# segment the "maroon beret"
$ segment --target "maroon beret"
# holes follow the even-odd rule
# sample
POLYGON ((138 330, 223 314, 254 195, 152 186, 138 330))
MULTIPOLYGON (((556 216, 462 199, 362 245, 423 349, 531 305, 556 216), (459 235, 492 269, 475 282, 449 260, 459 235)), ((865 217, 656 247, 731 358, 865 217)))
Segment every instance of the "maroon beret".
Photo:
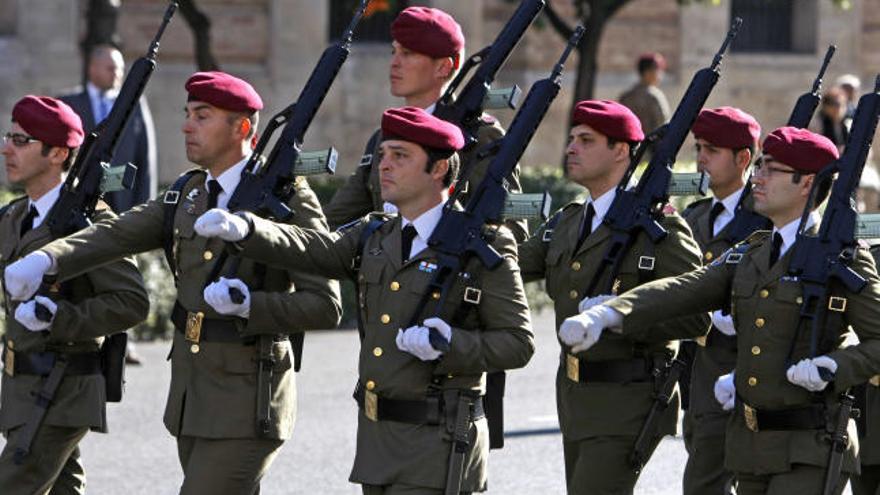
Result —
POLYGON ((214 71, 196 72, 186 82, 185 87, 189 94, 188 101, 201 101, 228 111, 251 113, 263 109, 262 99, 253 87, 247 82, 224 72, 214 71))
POLYGON ((763 152, 776 160, 789 166, 798 171, 810 174, 818 172, 827 165, 839 157, 839 151, 832 141, 825 137, 807 130, 793 127, 781 127, 770 133, 765 139, 763 145, 763 152))
POLYGON ((73 148, 79 147, 83 143, 84 135, 81 119, 70 106, 59 100, 51 97, 28 95, 15 104, 12 114, 12 121, 18 123, 26 132, 46 145, 73 148))
POLYGON ((421 7, 408 7, 401 12, 391 24, 391 32, 393 39, 405 47, 416 52, 435 58, 452 57, 457 60, 458 56, 464 45, 464 37, 460 26, 450 15, 443 11, 435 8, 421 7))
POLYGON ((610 138, 625 141, 640 141, 645 138, 638 117, 627 107, 619 103, 608 100, 583 100, 576 104, 573 113, 573 121, 575 125, 587 125, 592 128, 610 138))
POLYGON ((398 139, 416 143, 429 148, 447 151, 456 151, 464 147, 464 138, 460 129, 455 125, 438 118, 420 108, 409 106, 405 107, 389 109, 384 112, 382 118, 382 132, 384 139, 398 139))
POLYGON ((734 107, 721 107, 713 109, 705 109, 701 111, 692 128, 692 132, 696 138, 705 140, 715 146, 733 149, 745 148, 751 146, 757 146, 760 135, 760 126, 754 117, 734 107))

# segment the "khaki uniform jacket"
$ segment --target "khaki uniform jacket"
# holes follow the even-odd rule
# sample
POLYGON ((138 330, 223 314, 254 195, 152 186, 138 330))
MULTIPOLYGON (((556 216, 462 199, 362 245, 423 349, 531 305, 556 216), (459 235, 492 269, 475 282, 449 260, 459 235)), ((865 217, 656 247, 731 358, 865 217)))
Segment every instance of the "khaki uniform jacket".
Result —
MULTIPOLYGON (((710 414, 727 415, 714 397, 714 384, 718 377, 732 371, 736 363, 736 352, 717 346, 704 346, 705 340, 700 338, 701 345, 696 352, 691 378, 690 413, 699 416, 710 414)), ((714 236, 709 221, 713 201, 710 197, 695 202, 682 213, 692 230, 694 237, 703 252, 704 263, 708 263, 731 248, 732 244, 727 240, 728 230, 733 222, 729 223, 714 236)), ((745 199, 744 208, 752 209, 751 197, 745 199)))
MULTIPOLYGON (((557 329, 565 319, 578 313, 578 304, 586 296, 585 291, 608 247, 611 231, 604 223, 586 237, 579 249, 574 253, 583 217, 584 207, 582 203, 571 203, 559 212, 560 217, 547 243, 543 239, 548 225, 542 226, 534 237, 519 247, 520 266, 525 281, 546 280, 546 291, 554 302, 557 329)), ((641 382, 624 385, 607 383, 577 383, 568 379, 566 372, 566 357, 570 349, 561 342, 560 366, 557 376, 557 405, 561 430, 567 442, 603 435, 637 435, 652 404, 653 384, 641 382)), ((656 258, 655 277, 665 277, 685 273, 700 266, 699 248, 692 238, 685 222, 677 213, 664 217, 663 224, 669 235, 654 248, 645 234, 641 234, 623 262, 614 285, 619 293, 639 285, 638 263, 641 254, 653 251, 656 258)), ((644 323, 645 332, 631 338, 606 333, 596 345, 577 356, 590 361, 603 361, 635 358, 637 350, 647 357, 674 353, 677 347, 673 339, 706 334, 709 324, 707 314, 685 318, 662 325, 644 323)), ((675 434, 679 401, 677 392, 661 423, 661 434, 675 434)), ((598 286, 603 288, 609 279, 607 273, 598 286)))
MULTIPOLYGON (((876 375, 865 385, 866 399, 865 409, 861 411, 861 418, 864 418, 867 435, 859 438, 859 456, 860 460, 863 465, 880 465, 880 375, 876 375)), ((876 264, 880 258, 880 244, 876 244, 871 247, 871 254, 876 264)))
POLYGON ((639 82, 619 97, 619 102, 633 111, 639 119, 646 134, 656 129, 669 121, 671 114, 669 104, 663 92, 658 88, 654 86, 649 86, 639 82))
MULTIPOLYGON (((432 276, 437 254, 428 247, 405 263, 401 263, 401 221, 399 217, 385 222, 365 243, 359 271, 353 272, 352 262, 358 254, 359 239, 366 222, 355 225, 341 233, 334 234, 278 224, 252 217, 254 223, 251 237, 242 244, 244 256, 289 268, 315 271, 334 278, 355 278, 360 290, 359 304, 363 336, 359 359, 359 380, 382 399, 424 400, 433 376, 443 376, 442 388, 485 391, 485 372, 523 367, 535 351, 529 311, 516 260, 516 244, 506 227, 497 228, 493 246, 503 257, 503 263, 493 271, 467 267, 472 280, 477 280, 482 291, 479 304, 469 310, 464 318, 452 318, 464 295, 464 286, 456 284, 439 316, 453 327, 450 350, 437 362, 425 362, 398 349, 395 342, 399 329, 406 328, 432 276)), ((352 482, 374 485, 404 484, 437 489, 444 488, 450 445, 442 427, 370 420, 361 412, 358 416, 357 451, 350 478, 352 482)), ((482 491, 486 487, 488 446, 488 432, 485 419, 480 419, 470 429, 470 450, 465 461, 462 492, 482 491)))
MULTIPOLYGON (((768 231, 760 231, 747 240, 749 248, 738 263, 728 263, 727 253, 705 268, 674 278, 657 280, 625 294, 607 304, 624 314, 623 335, 642 334, 648 322, 662 321, 678 315, 720 309, 729 299, 738 335, 738 349, 734 385, 740 399, 756 409, 779 410, 809 405, 813 396, 806 389, 792 384, 786 378, 787 358, 799 319, 801 284, 787 275, 788 264, 796 245, 787 251, 773 267, 768 268, 771 250, 768 231)), ((793 464, 824 466, 827 462, 829 446, 824 431, 750 431, 742 414, 734 414, 727 428, 725 467, 731 471, 762 475, 789 471, 793 464)), ((847 303, 844 320, 856 333, 861 341, 860 345, 834 350, 828 354, 838 365, 833 388, 826 395, 833 404, 836 394, 869 379, 880 367, 880 282, 874 264, 867 250, 859 249, 851 268, 867 279, 868 285, 858 294, 846 293, 847 303)), ((795 343, 792 361, 796 362, 806 357, 809 351, 809 331, 802 332, 795 343)), ((843 471, 852 472, 855 468, 856 435, 851 422, 850 445, 844 460, 843 471)))
MULTIPOLYGON (((375 211, 383 211, 379 174, 381 131, 377 130, 370 139, 375 145, 374 149, 367 151, 358 167, 335 194, 330 203, 324 206, 324 211, 331 226, 341 226, 375 211)), ((486 115, 484 121, 478 132, 478 143, 467 152, 459 156, 459 178, 463 171, 471 169, 468 180, 456 183, 456 188, 465 188, 458 200, 463 206, 467 204, 467 192, 481 183, 491 162, 491 158, 477 159, 478 151, 486 145, 504 136, 504 130, 494 118, 486 115)), ((518 241, 523 241, 529 236, 526 221, 509 221, 505 223, 511 230, 518 241)), ((519 169, 517 165, 507 178, 508 191, 513 192, 522 192, 519 177, 519 169)))
MULTIPOLYGON (((209 438, 256 438, 256 382, 258 346, 203 341, 193 347, 178 330, 175 334, 170 358, 172 374, 164 421, 170 434, 209 438)), ((250 319, 238 321, 242 337, 287 334, 306 330, 336 327, 340 316, 338 286, 322 277, 279 270, 267 270, 263 290, 251 290, 250 319)), ((84 270, 128 254, 162 248, 164 204, 161 197, 131 209, 116 219, 100 222, 72 236, 55 242, 43 249, 57 261, 60 279, 69 278, 84 270)), ((205 185, 205 174, 195 174, 183 189, 175 212, 173 238, 178 275, 177 300, 188 312, 202 311, 207 319, 234 319, 217 313, 203 300, 203 290, 214 261, 224 248, 222 240, 198 237, 194 230, 195 220, 207 210, 208 195, 205 185)), ((285 439, 291 435, 295 419, 296 395, 290 343, 285 340, 272 345, 275 364, 272 387, 270 438, 285 439)), ((293 223, 324 231, 328 230, 317 200, 305 180, 299 180, 289 205, 296 212, 293 223)), ((256 286, 255 263, 244 261, 236 275, 250 288, 256 286)))
MULTIPOLYGON (((149 302, 142 278, 133 260, 126 258, 89 271, 50 291, 49 297, 59 306, 48 332, 30 332, 13 317, 18 303, 5 298, 5 345, 11 345, 17 353, 53 351, 70 352, 98 352, 105 335, 125 330, 146 318, 149 306, 149 302)), ((88 427, 97 431, 107 432, 105 405, 106 399, 105 381, 102 374, 66 376, 61 383, 43 421, 47 425, 70 427, 88 427)), ((20 236, 21 224, 28 211, 28 200, 20 199, 12 203, 0 220, 0 269, 44 245, 52 238, 48 225, 44 223, 20 236)), ((43 377, 22 374, 12 377, 3 372, 0 400, 0 430, 6 432, 25 423, 33 414, 35 393, 41 388, 43 377)), ((105 204, 100 204, 95 216, 96 220, 109 219, 115 216, 105 204)))

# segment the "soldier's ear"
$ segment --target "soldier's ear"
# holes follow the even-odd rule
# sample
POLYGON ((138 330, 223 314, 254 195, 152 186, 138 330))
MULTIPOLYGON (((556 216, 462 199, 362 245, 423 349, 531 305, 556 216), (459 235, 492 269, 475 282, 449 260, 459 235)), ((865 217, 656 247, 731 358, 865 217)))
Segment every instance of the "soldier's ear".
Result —
POLYGON ((734 161, 736 168, 742 171, 748 168, 752 160, 752 155, 751 151, 747 148, 742 148, 742 149, 734 151, 734 161))
POLYGON ((55 165, 63 166, 64 163, 69 155, 70 151, 67 147, 60 147, 54 146, 49 149, 48 157, 51 162, 55 165))

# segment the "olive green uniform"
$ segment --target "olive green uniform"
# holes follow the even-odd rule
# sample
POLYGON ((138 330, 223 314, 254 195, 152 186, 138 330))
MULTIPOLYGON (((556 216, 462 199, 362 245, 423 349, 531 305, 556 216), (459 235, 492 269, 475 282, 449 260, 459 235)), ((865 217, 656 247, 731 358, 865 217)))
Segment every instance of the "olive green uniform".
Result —
POLYGON ((653 131, 667 122, 670 118, 671 114, 669 104, 663 92, 657 87, 638 82, 618 98, 619 102, 633 111, 639 119, 642 127, 646 133, 653 131))
MULTIPOLYGON (((359 359, 359 389, 365 397, 358 418, 357 448, 350 480, 364 485, 364 493, 406 494, 441 493, 445 484, 450 447, 447 430, 452 428, 449 404, 439 412, 439 425, 417 420, 406 422, 381 418, 386 401, 412 401, 423 405, 425 411, 438 411, 428 400, 433 390, 485 392, 485 372, 523 367, 535 351, 529 312, 516 261, 516 243, 506 227, 486 229, 494 238, 493 247, 503 256, 503 263, 492 271, 485 271, 475 259, 453 287, 439 316, 452 327, 451 349, 435 362, 426 362, 398 349, 395 341, 399 329, 406 328, 436 269, 437 254, 428 247, 402 264, 401 218, 389 219, 365 240, 360 237, 369 224, 365 220, 335 234, 276 224, 250 216, 253 223, 250 237, 241 244, 244 256, 289 268, 314 271, 335 278, 354 278, 358 286, 362 341, 359 359), (353 260, 360 258, 359 269, 353 268, 353 260)), ((488 432, 485 418, 469 423, 469 446, 464 463, 462 492, 485 491, 487 478, 488 432)))
MULTIPOLYGON (((631 493, 638 477, 629 460, 636 437, 652 405, 655 382, 649 376, 652 369, 675 353, 676 345, 671 339, 705 334, 710 324, 706 315, 685 318, 666 325, 645 324, 647 331, 635 338, 612 336, 603 339, 588 351, 572 356, 569 347, 562 345, 556 383, 558 416, 563 436, 568 490, 570 494, 631 493), (639 369, 639 377, 590 381, 589 372, 579 377, 579 371, 595 364, 639 369)), ((525 281, 545 279, 547 292, 554 302, 557 327, 567 318, 578 313, 578 306, 609 245, 611 230, 603 224, 587 236, 579 248, 575 250, 584 213, 584 204, 573 202, 559 212, 551 231, 552 221, 541 227, 536 235, 519 247, 520 266, 525 281)), ((634 246, 625 257, 613 286, 616 291, 622 292, 640 284, 643 280, 685 273, 700 266, 699 249, 683 219, 676 213, 668 212, 662 222, 669 235, 655 247, 643 233, 639 235, 634 246), (653 252, 654 270, 639 270, 640 257, 653 252)), ((677 392, 660 420, 656 441, 663 435, 674 434, 676 430, 679 400, 677 392)), ((609 281, 607 270, 599 286, 609 281)))
MULTIPOLYGON (((331 226, 336 227, 350 222, 375 211, 383 211, 384 202, 381 197, 381 191, 379 174, 381 131, 377 130, 371 137, 360 163, 355 171, 337 191, 330 202, 324 206, 324 211, 331 226)), ((491 162, 491 157, 478 158, 478 152, 486 145, 503 137, 504 131, 500 124, 491 116, 485 114, 477 134, 478 142, 465 153, 457 153, 460 164, 459 179, 465 174, 469 174, 466 179, 456 183, 455 187, 463 190, 458 200, 463 206, 467 204, 468 192, 481 183, 491 162)), ((518 241, 523 241, 529 236, 526 221, 509 221, 505 223, 511 230, 518 241)), ((522 192, 519 177, 519 168, 517 165, 506 178, 508 192, 522 192)))
MULTIPOLYGON (((13 455, 25 425, 35 413, 35 395, 42 388, 43 376, 14 371, 36 353, 59 352, 72 356, 71 360, 97 354, 106 335, 125 330, 146 318, 149 302, 140 273, 131 259, 124 259, 89 271, 63 284, 53 286, 48 295, 58 306, 49 331, 31 332, 13 318, 18 304, 7 299, 4 342, 4 369, 0 399, 0 428, 8 441, 0 457, 0 491, 6 494, 85 493, 85 474, 79 459, 78 441, 90 430, 107 432, 105 379, 99 370, 85 374, 67 373, 57 390, 22 465, 13 464, 13 455)), ((12 203, 0 219, 0 269, 47 243, 52 237, 46 222, 20 236, 21 226, 28 212, 28 200, 22 199, 12 203)), ((96 219, 110 219, 115 215, 102 203, 96 213, 96 219)))
MULTIPOLYGON (((242 263, 236 275, 250 288, 250 317, 245 319, 218 314, 203 300, 203 288, 216 259, 224 248, 223 241, 196 236, 194 221, 207 210, 208 202, 204 173, 195 173, 182 189, 174 214, 172 239, 178 279, 177 302, 190 319, 203 315, 200 336, 184 336, 184 326, 178 320, 170 356, 172 375, 164 417, 165 426, 178 441, 178 453, 185 477, 180 493, 251 494, 284 440, 290 438, 294 425, 296 397, 291 348, 287 334, 306 330, 336 327, 340 316, 338 285, 322 277, 281 270, 269 269, 248 261, 242 263), (258 434, 256 425, 258 336, 271 341, 272 368, 270 414, 267 435, 258 434), (238 334, 233 341, 213 341, 210 337, 222 322, 231 322, 238 334)), ((64 279, 127 254, 163 248, 164 197, 160 197, 130 210, 118 218, 98 223, 75 235, 55 242, 43 249, 57 261, 60 279, 64 279)), ((288 204, 296 213, 292 221, 296 224, 323 231, 327 228, 316 197, 305 180, 297 180, 295 193, 288 204)))
MULTIPOLYGON (((684 314, 720 309, 729 302, 737 331, 738 348, 735 375, 737 403, 726 432, 725 467, 736 475, 740 495, 759 494, 820 493, 829 450, 824 428, 789 430, 763 430, 755 420, 761 413, 809 407, 825 407, 828 419, 836 416, 836 393, 867 380, 876 373, 880 357, 880 331, 875 324, 880 318, 880 282, 873 261, 866 250, 859 249, 851 268, 867 279, 868 285, 858 294, 846 293, 847 305, 842 319, 855 330, 861 342, 858 346, 833 350, 828 354, 837 364, 836 378, 823 395, 825 404, 813 405, 816 395, 787 381, 786 372, 789 365, 807 357, 809 350, 809 331, 801 332, 794 344, 791 361, 786 360, 798 325, 802 291, 801 283, 785 273, 796 244, 770 268, 771 245, 768 231, 755 234, 733 252, 728 252, 706 267, 679 277, 655 281, 625 294, 607 304, 624 315, 622 335, 642 335, 648 324, 684 314)), ((855 432, 851 422, 850 442, 844 457, 841 490, 848 476, 857 469, 855 432)))
MULTIPOLYGON (((731 372, 736 365, 736 337, 726 335, 714 327, 707 336, 697 339, 697 346, 691 371, 689 404, 683 420, 684 441, 689 455, 683 478, 683 491, 685 495, 720 494, 729 493, 729 487, 733 480, 733 473, 724 470, 724 450, 718 447, 724 445, 726 426, 730 413, 723 410, 714 395, 714 385, 718 377, 731 372)), ((708 263, 732 247, 727 237, 731 221, 715 235, 710 224, 710 214, 713 204, 712 197, 693 202, 682 214, 693 232, 694 238, 702 249, 704 261, 708 263)), ((751 209, 752 201, 748 197, 743 207, 751 209)))

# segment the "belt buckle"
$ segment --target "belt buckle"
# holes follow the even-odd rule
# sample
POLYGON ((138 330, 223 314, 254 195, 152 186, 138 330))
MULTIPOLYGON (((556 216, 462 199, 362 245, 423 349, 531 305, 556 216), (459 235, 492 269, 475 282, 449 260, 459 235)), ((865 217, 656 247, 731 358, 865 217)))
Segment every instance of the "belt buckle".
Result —
POLYGON ((378 420, 378 398, 377 394, 369 390, 365 390, 364 395, 364 413, 367 418, 372 421, 377 422, 378 420))
POLYGON ((15 373, 14 371, 15 361, 15 352, 13 349, 12 341, 8 341, 5 351, 4 362, 4 373, 10 377, 14 377, 15 373))
POLYGON ((579 363, 579 359, 571 354, 566 354, 566 372, 568 379, 574 382, 580 382, 579 363))
POLYGON ((199 343, 200 339, 201 329, 204 316, 204 312, 188 312, 186 321, 185 338, 189 341, 195 343, 199 343))
POLYGON ((743 404, 743 410, 744 418, 747 428, 751 431, 757 433, 758 431, 757 411, 753 408, 747 404, 743 404))

